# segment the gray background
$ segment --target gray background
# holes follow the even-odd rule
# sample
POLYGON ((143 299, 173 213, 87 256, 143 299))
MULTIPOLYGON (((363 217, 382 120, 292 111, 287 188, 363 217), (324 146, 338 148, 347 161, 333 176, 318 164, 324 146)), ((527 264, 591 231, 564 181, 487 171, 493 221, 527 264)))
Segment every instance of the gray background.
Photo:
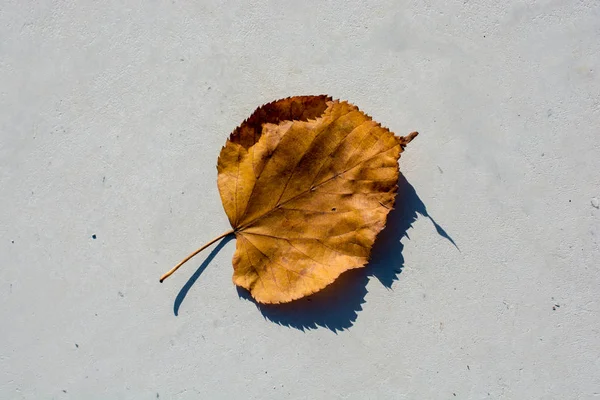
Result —
POLYGON ((0 399, 53 399, 341 398, 352 399, 593 399, 600 396, 600 246, 600 147, 600 3, 596 1, 269 1, 0 1, 0 399), (401 159, 402 180, 397 206, 366 270, 350 272, 323 293, 285 308, 258 307, 231 284, 234 239, 204 252, 161 285, 157 278, 196 247, 229 228, 216 187, 216 158, 228 134, 260 104, 289 95, 322 93, 350 101, 398 134, 421 131, 401 159))

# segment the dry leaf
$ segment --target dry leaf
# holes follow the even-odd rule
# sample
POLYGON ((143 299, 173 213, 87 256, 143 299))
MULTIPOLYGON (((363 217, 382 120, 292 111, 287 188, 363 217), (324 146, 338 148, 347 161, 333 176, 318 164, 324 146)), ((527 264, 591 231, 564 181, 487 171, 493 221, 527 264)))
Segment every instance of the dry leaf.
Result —
POLYGON ((347 270, 364 266, 369 258, 371 248, 378 233, 384 228, 387 215, 394 204, 398 178, 398 159, 405 146, 416 136, 416 132, 404 137, 398 137, 352 105, 323 96, 298 96, 273 102, 258 108, 251 117, 232 133, 218 159, 218 185, 224 208, 233 230, 218 237, 191 255, 163 277, 161 281, 199 251, 227 234, 234 233, 238 242, 233 260, 234 271, 233 280, 236 285, 246 288, 257 301, 263 303, 283 303, 309 295, 322 289, 347 270))

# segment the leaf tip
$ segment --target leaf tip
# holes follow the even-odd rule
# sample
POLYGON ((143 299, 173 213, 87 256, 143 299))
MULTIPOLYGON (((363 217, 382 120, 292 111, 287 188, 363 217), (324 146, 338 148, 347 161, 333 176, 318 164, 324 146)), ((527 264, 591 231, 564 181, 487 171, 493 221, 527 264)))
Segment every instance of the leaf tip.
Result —
POLYGON ((407 142, 407 143, 411 141, 416 137, 418 136, 419 132, 415 131, 411 133, 406 137, 405 138, 407 142))
POLYGON ((406 136, 398 137, 396 137, 399 143, 403 150, 415 137, 417 137, 419 133, 416 131, 414 131, 406 136))

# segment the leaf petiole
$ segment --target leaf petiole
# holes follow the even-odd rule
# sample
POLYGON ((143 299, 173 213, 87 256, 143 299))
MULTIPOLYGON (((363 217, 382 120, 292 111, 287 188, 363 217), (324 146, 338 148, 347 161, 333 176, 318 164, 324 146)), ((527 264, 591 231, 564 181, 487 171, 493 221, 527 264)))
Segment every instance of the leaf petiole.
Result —
POLYGON ((193 252, 184 259, 160 278, 161 283, 167 278, 171 275, 185 263, 193 257, 212 244, 221 239, 235 232, 233 229, 218 236, 207 243, 198 249, 193 252))

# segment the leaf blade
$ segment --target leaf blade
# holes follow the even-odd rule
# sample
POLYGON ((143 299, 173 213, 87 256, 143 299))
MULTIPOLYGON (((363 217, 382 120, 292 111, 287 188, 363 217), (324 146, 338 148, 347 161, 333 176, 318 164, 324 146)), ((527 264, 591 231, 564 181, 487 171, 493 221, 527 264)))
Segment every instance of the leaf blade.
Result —
POLYGON ((399 138, 351 104, 333 100, 326 96, 304 96, 280 100, 261 107, 233 133, 222 150, 218 163, 218 184, 224 207, 238 240, 233 260, 235 284, 246 288, 259 303, 279 303, 291 301, 316 292, 331 283, 344 271, 365 266, 376 237, 385 225, 386 218, 394 202, 398 178, 398 159, 405 146, 413 137, 399 138))

